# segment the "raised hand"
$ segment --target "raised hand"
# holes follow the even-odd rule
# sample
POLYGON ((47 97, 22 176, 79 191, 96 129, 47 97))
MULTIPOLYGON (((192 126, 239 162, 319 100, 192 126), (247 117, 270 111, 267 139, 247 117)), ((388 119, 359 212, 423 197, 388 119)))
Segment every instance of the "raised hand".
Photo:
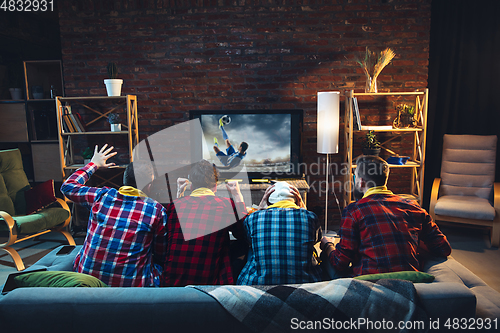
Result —
POLYGON ((179 198, 183 196, 185 191, 188 187, 189 184, 190 186, 190 182, 188 179, 179 177, 177 180, 177 198, 179 198))
POLYGON ((271 194, 275 191, 275 185, 271 185, 273 186, 268 187, 265 192, 258 207, 259 210, 266 209, 268 206, 268 199, 271 194))
POLYGON ((228 181, 226 185, 227 190, 231 193, 234 202, 244 202, 244 200, 239 187, 239 183, 236 181, 228 181))
POLYGON ((295 200, 295 203, 301 208, 305 208, 306 210, 306 206, 305 203, 304 203, 299 191, 295 186, 291 185, 290 186, 291 192, 294 196, 295 200))
POLYGON ((112 151, 114 147, 112 146, 108 148, 106 143, 99 151, 98 146, 96 144, 94 154, 91 160, 94 164, 96 164, 98 168, 107 168, 116 164, 114 163, 106 163, 107 160, 117 154, 117 152, 110 152, 112 151))

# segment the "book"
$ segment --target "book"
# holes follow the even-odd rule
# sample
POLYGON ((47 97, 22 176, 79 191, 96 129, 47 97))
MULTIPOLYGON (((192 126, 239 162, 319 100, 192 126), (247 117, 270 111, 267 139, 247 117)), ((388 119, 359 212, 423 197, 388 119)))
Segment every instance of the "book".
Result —
POLYGON ((83 132, 83 131, 79 125, 76 118, 74 114, 70 113, 68 114, 73 126, 76 130, 78 132, 83 132))
POLYGON ((77 131, 73 124, 69 115, 71 112, 71 106, 66 103, 64 107, 63 105, 63 118, 65 121, 68 127, 70 133, 77 132, 77 131))
POLYGON ((63 118, 68 128, 68 132, 71 133, 76 132, 75 128, 73 126, 69 117, 69 114, 65 114, 64 113, 63 118))
POLYGON ((353 129, 361 130, 362 128, 360 117, 358 102, 356 97, 353 97, 354 113, 353 111, 354 118, 353 129))
POLYGON ((82 130, 82 132, 86 132, 87 131, 85 122, 83 120, 82 116, 77 112, 75 112, 74 115, 75 115, 79 125, 82 130))
POLYGON ((61 120, 62 126, 61 124, 63 131, 63 133, 69 133, 69 128, 68 128, 66 123, 63 118, 62 116, 61 120))

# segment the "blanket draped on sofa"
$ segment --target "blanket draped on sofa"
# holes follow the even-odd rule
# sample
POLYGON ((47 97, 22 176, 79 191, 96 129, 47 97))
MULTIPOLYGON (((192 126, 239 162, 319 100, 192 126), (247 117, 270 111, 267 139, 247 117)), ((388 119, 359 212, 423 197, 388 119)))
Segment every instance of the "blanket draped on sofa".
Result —
POLYGON ((288 332, 303 329, 310 331, 326 330, 371 332, 375 331, 384 332, 426 332, 429 321, 427 314, 418 304, 418 299, 415 288, 411 282, 399 280, 379 280, 374 282, 364 281, 347 278, 316 283, 306 284, 267 286, 190 286, 206 293, 214 298, 234 317, 255 332, 288 332))

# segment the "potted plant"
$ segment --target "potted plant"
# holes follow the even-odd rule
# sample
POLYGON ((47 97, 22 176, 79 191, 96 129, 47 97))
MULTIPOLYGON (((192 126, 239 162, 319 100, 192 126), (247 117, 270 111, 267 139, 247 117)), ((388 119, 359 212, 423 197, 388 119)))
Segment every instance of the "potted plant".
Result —
POLYGON ((415 117, 415 107, 412 105, 405 104, 401 104, 396 107, 396 109, 398 112, 397 116, 393 122, 393 127, 396 128, 413 128, 417 126, 417 123, 415 117))
POLYGON ((84 160, 84 165, 88 164, 91 160, 93 156, 94 152, 90 147, 88 147, 84 150, 83 150, 81 154, 84 160))
POLYGON ((121 127, 119 114, 115 113, 110 113, 108 116, 108 120, 111 126, 111 131, 113 132, 117 132, 121 131, 121 127))
POLYGON ((123 83, 123 79, 117 79, 118 70, 116 64, 112 62, 110 62, 107 66, 107 70, 109 78, 104 80, 104 82, 106 86, 108 96, 121 96, 121 88, 123 83))
POLYGON ((362 145, 362 151, 364 155, 374 155, 378 156, 380 154, 381 148, 380 143, 377 138, 375 133, 372 129, 365 134, 365 136, 362 145))

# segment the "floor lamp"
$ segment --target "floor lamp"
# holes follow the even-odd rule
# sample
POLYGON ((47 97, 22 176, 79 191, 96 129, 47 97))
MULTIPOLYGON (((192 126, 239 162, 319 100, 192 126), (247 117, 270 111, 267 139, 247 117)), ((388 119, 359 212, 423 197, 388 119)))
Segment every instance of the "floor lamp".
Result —
POLYGON ((325 224, 324 233, 327 233, 327 221, 329 182, 329 154, 338 153, 339 129, 339 110, 340 92, 336 91, 332 91, 328 92, 318 92, 317 97, 317 153, 326 154, 326 187, 325 210, 325 224))

